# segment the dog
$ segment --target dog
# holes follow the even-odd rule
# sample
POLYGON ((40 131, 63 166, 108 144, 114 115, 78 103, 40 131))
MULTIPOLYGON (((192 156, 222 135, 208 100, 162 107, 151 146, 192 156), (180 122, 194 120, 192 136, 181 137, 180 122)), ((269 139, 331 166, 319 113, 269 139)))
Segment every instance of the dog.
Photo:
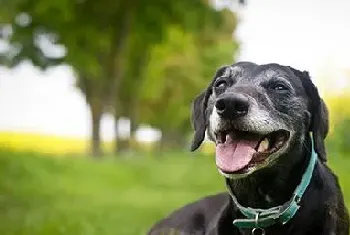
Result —
POLYGON ((207 89, 195 98, 191 117, 195 133, 192 141, 191 150, 197 150, 206 137, 216 143, 216 167, 226 181, 228 192, 208 196, 177 210, 154 225, 147 234, 239 235, 257 234, 276 235, 349 235, 349 217, 337 177, 327 165, 327 155, 324 141, 328 133, 328 112, 325 103, 321 98, 307 71, 301 71, 291 67, 278 64, 268 64, 260 65, 250 62, 240 62, 219 68, 207 89), (273 215, 269 217, 271 210, 273 215))

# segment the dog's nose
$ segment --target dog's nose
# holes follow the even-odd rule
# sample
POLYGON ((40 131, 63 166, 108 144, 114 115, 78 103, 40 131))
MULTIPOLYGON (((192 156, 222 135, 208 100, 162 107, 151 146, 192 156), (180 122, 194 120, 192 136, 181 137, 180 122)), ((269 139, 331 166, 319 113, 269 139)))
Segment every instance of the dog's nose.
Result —
POLYGON ((216 110, 219 115, 225 118, 240 117, 244 116, 248 113, 249 105, 249 101, 247 97, 243 95, 238 94, 234 94, 236 95, 233 95, 222 97, 217 100, 215 104, 216 110))

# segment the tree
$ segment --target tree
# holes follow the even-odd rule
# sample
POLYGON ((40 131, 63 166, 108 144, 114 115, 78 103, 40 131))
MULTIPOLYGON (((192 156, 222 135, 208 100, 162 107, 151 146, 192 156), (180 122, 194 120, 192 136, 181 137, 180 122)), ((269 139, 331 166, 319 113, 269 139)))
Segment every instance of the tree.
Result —
POLYGON ((189 111, 190 104, 194 96, 198 94, 207 84, 215 72, 215 69, 223 64, 232 63, 234 59, 234 54, 238 47, 237 42, 233 40, 232 36, 237 21, 234 14, 227 10, 222 10, 216 13, 216 18, 211 18, 208 22, 204 20, 202 28, 195 33, 189 33, 176 26, 169 27, 167 36, 163 42, 153 48, 148 65, 147 75, 141 87, 148 87, 143 90, 140 104, 138 109, 142 114, 143 122, 149 123, 158 128, 162 131, 162 148, 181 148, 187 143, 186 134, 190 130, 189 111))
POLYGON ((101 155, 99 131, 99 125, 102 114, 113 107, 116 117, 121 116, 117 107, 119 103, 117 92, 120 88, 123 74, 123 67, 129 59, 130 55, 137 52, 125 52, 132 33, 147 41, 146 45, 151 45, 161 40, 168 25, 176 24, 186 31, 196 30, 201 24, 202 16, 212 16, 213 10, 206 1, 196 0, 190 1, 182 0, 176 1, 158 0, 148 1, 144 0, 116 1, 103 0, 97 1, 90 0, 80 1, 61 0, 53 2, 42 0, 8 0, 2 2, 1 11, 2 15, 1 20, 2 26, 11 26, 12 32, 7 35, 1 34, 2 38, 8 41, 11 46, 8 51, 2 53, 2 63, 10 67, 15 66, 24 60, 29 59, 35 65, 44 69, 61 63, 67 63, 74 68, 78 80, 77 84, 85 94, 86 100, 90 107, 93 127, 92 136, 92 153, 96 156, 101 155), (54 45, 63 45, 66 49, 66 54, 59 58, 51 57, 43 48, 39 41, 44 38, 54 45), (17 19, 23 14, 29 19, 25 24, 17 19))

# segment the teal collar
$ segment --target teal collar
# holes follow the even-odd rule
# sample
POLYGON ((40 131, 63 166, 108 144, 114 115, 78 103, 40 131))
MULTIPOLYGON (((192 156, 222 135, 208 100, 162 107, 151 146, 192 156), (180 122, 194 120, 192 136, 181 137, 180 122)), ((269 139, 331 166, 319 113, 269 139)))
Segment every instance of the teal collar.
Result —
POLYGON ((282 224, 286 224, 296 213, 300 207, 299 204, 303 195, 311 180, 314 168, 317 161, 317 154, 314 149, 314 145, 312 136, 311 132, 311 147, 312 151, 308 166, 302 177, 301 182, 296 188, 290 200, 283 205, 267 209, 259 209, 247 207, 240 205, 229 184, 229 180, 226 178, 226 183, 230 194, 232 198, 234 203, 241 212, 241 213, 248 218, 242 219, 234 219, 233 224, 239 228, 252 228, 254 235, 254 230, 259 229, 265 228, 273 225, 277 223, 282 224))

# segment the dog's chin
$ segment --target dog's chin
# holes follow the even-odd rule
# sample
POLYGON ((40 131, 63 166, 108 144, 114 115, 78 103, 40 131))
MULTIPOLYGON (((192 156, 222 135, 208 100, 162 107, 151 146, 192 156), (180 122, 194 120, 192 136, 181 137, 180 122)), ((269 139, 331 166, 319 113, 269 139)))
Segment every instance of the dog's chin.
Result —
POLYGON ((271 133, 264 134, 252 131, 251 132, 234 129, 222 130, 215 133, 216 151, 216 164, 219 172, 227 178, 236 179, 246 177, 261 169, 267 168, 272 166, 278 157, 282 155, 287 149, 289 145, 291 135, 289 131, 281 129, 270 132, 271 133))

